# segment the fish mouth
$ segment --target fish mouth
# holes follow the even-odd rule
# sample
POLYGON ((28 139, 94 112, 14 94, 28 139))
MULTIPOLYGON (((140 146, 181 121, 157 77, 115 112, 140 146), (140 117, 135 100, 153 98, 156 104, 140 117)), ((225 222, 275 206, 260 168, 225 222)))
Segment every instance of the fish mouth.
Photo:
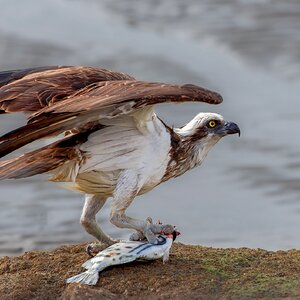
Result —
POLYGON ((177 237, 181 234, 178 230, 175 229, 172 233, 173 239, 173 241, 175 241, 177 237))

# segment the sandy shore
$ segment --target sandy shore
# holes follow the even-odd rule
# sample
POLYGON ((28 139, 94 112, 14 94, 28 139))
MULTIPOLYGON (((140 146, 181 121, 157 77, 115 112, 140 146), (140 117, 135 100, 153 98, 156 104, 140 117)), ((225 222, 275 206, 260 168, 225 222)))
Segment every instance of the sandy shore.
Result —
POLYGON ((51 252, 28 252, 18 257, 3 257, 0 261, 0 296, 1 300, 10 299, 114 299, 243 299, 300 299, 300 251, 295 250, 272 252, 245 248, 237 249, 220 249, 174 243, 169 263, 163 265, 162 261, 156 261, 148 263, 133 263, 108 269, 103 272, 96 287, 73 284, 65 285, 65 279, 82 271, 81 264, 88 258, 84 251, 85 244, 63 246, 51 252))

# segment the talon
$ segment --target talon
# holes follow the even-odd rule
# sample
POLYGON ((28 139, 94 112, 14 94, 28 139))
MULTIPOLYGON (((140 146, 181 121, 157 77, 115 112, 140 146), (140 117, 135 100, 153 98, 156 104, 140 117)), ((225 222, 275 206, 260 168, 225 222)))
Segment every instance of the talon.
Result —
POLYGON ((172 232, 175 230, 175 226, 169 225, 162 225, 162 232, 166 234, 174 233, 172 232))
POLYGON ((153 225, 152 223, 147 225, 146 225, 143 232, 145 237, 146 237, 149 243, 156 244, 158 243, 158 240, 156 236, 157 232, 157 228, 155 228, 159 225, 153 225))
MULTIPOLYGON (((106 248, 112 244, 100 243, 92 243, 88 245, 87 245, 86 249, 86 253, 91 257, 93 257, 97 255, 98 253, 106 248)), ((118 241, 113 241, 116 242, 118 241)))
POLYGON ((133 233, 132 233, 129 239, 129 240, 134 241, 141 241, 145 240, 145 237, 141 232, 137 231, 133 233))
MULTIPOLYGON (((86 253, 91 257, 93 257, 98 254, 96 253, 95 252, 92 245, 90 243, 89 246, 88 244, 86 248, 86 253)), ((100 252, 99 250, 98 252, 100 252)))
POLYGON ((152 224, 153 224, 153 221, 151 217, 148 217, 146 220, 147 223, 152 224))
POLYGON ((144 231, 144 234, 147 239, 149 243, 153 244, 157 244, 158 242, 158 240, 155 234, 149 229, 148 229, 144 231))
POLYGON ((87 254, 91 257, 92 257, 91 250, 91 249, 90 245, 87 245, 85 250, 87 254))
POLYGON ((142 241, 146 239, 149 243, 156 244, 159 242, 157 236, 159 234, 171 234, 175 231, 175 226, 171 225, 163 225, 163 224, 159 219, 158 223, 153 224, 152 217, 147 217, 145 224, 143 229, 142 227, 142 231, 137 231, 133 233, 130 237, 130 240, 135 241, 142 241))

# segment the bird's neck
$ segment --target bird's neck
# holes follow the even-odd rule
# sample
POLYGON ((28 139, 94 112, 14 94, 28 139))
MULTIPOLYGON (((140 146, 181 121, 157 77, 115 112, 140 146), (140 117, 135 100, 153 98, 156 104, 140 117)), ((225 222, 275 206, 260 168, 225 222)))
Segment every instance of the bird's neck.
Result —
POLYGON ((180 129, 174 129, 167 127, 168 132, 169 131, 171 139, 171 148, 169 154, 169 161, 166 172, 163 178, 163 182, 173 177, 176 177, 181 175, 187 171, 201 164, 201 163, 207 154, 207 152, 203 149, 194 141, 192 136, 186 136, 180 133, 180 129))
POLYGON ((201 164, 207 155, 209 151, 215 143, 211 144, 206 142, 206 138, 199 133, 195 134, 196 133, 191 134, 184 131, 184 128, 180 129, 173 129, 167 126, 167 130, 169 131, 171 139, 171 148, 169 154, 170 159, 164 176, 162 181, 165 181, 173 177, 176 177, 181 175, 187 171, 201 164))

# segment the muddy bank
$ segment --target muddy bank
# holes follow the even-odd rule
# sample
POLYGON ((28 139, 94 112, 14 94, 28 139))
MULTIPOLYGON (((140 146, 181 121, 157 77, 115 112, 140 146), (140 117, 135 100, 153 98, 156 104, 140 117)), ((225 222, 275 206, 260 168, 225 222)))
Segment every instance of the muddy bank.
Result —
POLYGON ((187 245, 176 243, 172 249, 172 254, 168 263, 163 265, 161 261, 146 263, 134 263, 109 269, 103 272, 96 287, 91 287, 80 285, 66 285, 63 280, 82 271, 81 264, 88 258, 84 252, 85 244, 63 246, 51 252, 28 252, 18 257, 4 257, 0 259, 0 299, 7 299, 145 299, 282 299, 286 298, 291 299, 300 297, 300 251, 296 250, 271 252, 265 250, 241 249, 218 249, 187 245))

